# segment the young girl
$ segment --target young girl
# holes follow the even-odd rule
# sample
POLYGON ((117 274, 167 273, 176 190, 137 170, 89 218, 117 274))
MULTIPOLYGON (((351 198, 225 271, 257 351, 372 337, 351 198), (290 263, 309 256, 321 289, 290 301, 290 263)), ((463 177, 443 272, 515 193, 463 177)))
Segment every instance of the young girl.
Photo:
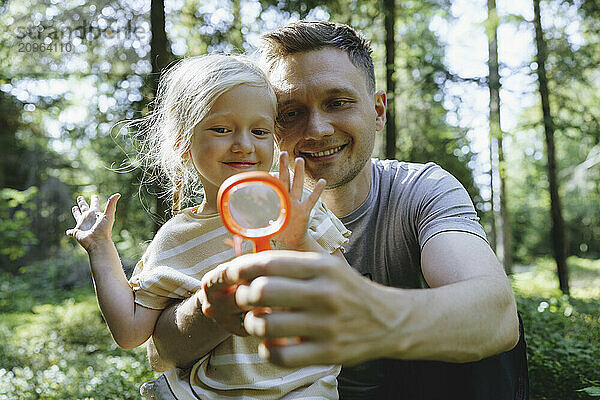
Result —
MULTIPOLYGON (((234 250, 225 243, 230 235, 223 225, 217 210, 217 193, 222 181, 236 173, 253 170, 269 171, 273 163, 276 99, 273 90, 262 71, 249 60, 240 56, 209 55, 186 59, 173 66, 161 77, 155 110, 143 133, 148 140, 142 154, 150 167, 158 167, 171 183, 170 189, 173 196, 173 210, 178 212, 158 232, 128 281, 123 272, 117 251, 110 237, 119 194, 111 196, 104 212, 100 211, 98 197, 93 194, 90 205, 80 196, 72 212, 78 224, 66 234, 75 237, 88 253, 99 305, 115 341, 126 350, 141 345, 150 337, 161 311, 175 300, 196 296, 200 304, 204 298, 199 281, 205 273, 235 256, 234 250), (190 194, 197 193, 201 182, 205 201, 200 205, 178 211, 190 194)), ((258 358, 258 339, 251 336, 230 335, 196 363, 187 376, 167 370, 166 377, 173 396, 178 399, 246 398, 279 399, 285 396, 338 399, 336 375, 340 366, 317 366, 299 369, 280 368, 258 358)), ((326 251, 339 254, 350 233, 318 199, 326 183, 321 180, 310 194, 303 196, 303 161, 296 159, 294 179, 290 185, 287 153, 280 156, 280 180, 289 191, 292 202, 291 219, 288 227, 274 238, 280 247, 311 251, 326 251)), ((241 334, 238 314, 236 326, 224 326, 228 331, 241 334)))

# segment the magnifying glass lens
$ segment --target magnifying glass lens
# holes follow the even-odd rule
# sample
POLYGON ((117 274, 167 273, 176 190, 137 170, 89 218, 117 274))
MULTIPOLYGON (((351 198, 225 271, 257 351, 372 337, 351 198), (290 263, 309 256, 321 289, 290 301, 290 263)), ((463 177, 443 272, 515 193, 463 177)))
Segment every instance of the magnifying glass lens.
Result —
POLYGON ((219 189, 217 196, 217 202, 219 206, 219 212, 226 227, 233 235, 252 240, 255 246, 255 252, 258 252, 271 249, 269 239, 285 228, 290 218, 291 203, 287 190, 277 178, 263 171, 250 171, 234 175, 226 179, 219 189))
POLYGON ((260 183, 249 183, 245 185, 240 185, 231 191, 228 204, 231 215, 237 224, 247 229, 256 229, 267 228, 276 222, 280 216, 282 205, 276 192, 270 186, 260 183))

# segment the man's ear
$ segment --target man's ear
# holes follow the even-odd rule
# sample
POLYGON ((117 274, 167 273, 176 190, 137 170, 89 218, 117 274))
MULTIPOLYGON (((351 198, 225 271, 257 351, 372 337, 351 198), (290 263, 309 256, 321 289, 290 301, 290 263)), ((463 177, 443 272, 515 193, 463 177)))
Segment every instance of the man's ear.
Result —
POLYGON ((376 131, 380 131, 384 128, 386 121, 387 97, 385 91, 381 90, 374 94, 374 98, 375 110, 377 114, 376 117, 376 131))

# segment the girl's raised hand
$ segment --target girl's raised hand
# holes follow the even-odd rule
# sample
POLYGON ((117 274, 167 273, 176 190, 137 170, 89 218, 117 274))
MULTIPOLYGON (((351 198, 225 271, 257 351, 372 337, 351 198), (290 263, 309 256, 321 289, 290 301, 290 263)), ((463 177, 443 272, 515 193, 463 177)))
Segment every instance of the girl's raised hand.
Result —
POLYGON ((311 193, 306 199, 302 200, 302 196, 304 184, 304 160, 301 158, 296 158, 294 168, 293 180, 290 184, 289 161, 288 153, 284 151, 280 153, 279 172, 279 179, 290 194, 291 206, 291 218, 285 230, 274 236, 274 239, 280 242, 288 249, 300 249, 307 239, 308 235, 307 229, 311 211, 325 188, 326 181, 323 179, 319 179, 311 193))
POLYGON ((74 237, 86 251, 90 252, 98 245, 104 242, 111 240, 111 233, 115 218, 116 206, 117 202, 121 195, 117 193, 112 195, 108 201, 104 213, 100 209, 98 195, 92 195, 90 205, 86 201, 83 196, 77 196, 77 205, 72 208, 72 213, 76 221, 75 227, 66 231, 67 236, 74 237))

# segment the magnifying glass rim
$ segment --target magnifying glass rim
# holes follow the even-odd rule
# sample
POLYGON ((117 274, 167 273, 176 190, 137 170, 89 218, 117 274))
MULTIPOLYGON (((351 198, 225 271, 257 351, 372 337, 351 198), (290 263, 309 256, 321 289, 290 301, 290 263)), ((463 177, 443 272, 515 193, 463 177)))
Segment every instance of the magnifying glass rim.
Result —
POLYGON ((220 214, 225 226, 232 234, 240 236, 247 239, 266 238, 272 237, 281 231, 288 223, 290 216, 291 203, 288 192, 280 181, 275 177, 264 171, 250 171, 236 174, 226 179, 221 186, 218 193, 217 200, 220 214), (229 209, 229 197, 233 193, 232 189, 236 188, 239 184, 249 185, 254 183, 267 184, 277 195, 280 203, 283 207, 278 218, 272 226, 261 228, 246 228, 238 224, 233 217, 229 209), (272 228, 277 224, 277 228, 272 228))

